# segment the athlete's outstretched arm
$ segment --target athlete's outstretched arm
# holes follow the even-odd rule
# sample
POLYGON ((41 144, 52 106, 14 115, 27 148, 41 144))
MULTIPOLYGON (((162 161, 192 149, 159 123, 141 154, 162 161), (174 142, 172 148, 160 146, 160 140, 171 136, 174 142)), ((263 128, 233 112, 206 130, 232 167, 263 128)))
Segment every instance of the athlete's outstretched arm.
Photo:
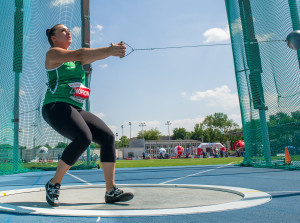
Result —
POLYGON ((112 45, 108 47, 98 48, 83 48, 76 50, 68 50, 58 47, 54 47, 50 49, 47 53, 46 58, 46 67, 49 67, 62 64, 63 63, 71 61, 80 61, 83 65, 85 64, 89 64, 95 61, 104 59, 110 56, 117 56, 121 58, 125 56, 126 47, 124 43, 121 43, 117 44, 110 44, 112 45))

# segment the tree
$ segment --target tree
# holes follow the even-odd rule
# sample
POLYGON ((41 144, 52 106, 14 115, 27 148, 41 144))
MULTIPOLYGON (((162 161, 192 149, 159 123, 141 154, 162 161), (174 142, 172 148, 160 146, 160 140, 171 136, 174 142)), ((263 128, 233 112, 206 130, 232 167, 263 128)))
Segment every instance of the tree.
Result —
POLYGON ((298 114, 299 113, 293 113, 292 116, 289 116, 288 114, 281 112, 277 113, 275 115, 271 115, 269 118, 268 126, 274 126, 282 124, 286 124, 288 123, 295 122, 294 116, 295 117, 297 118, 298 114))
POLYGON ((299 123, 300 119, 300 111, 295 111, 297 112, 293 112, 291 113, 292 117, 296 120, 294 121, 298 121, 299 123))
POLYGON ((202 138, 203 142, 223 142, 230 141, 235 140, 234 137, 233 137, 229 135, 225 133, 227 133, 235 131, 241 131, 238 124, 233 121, 233 120, 229 119, 227 115, 223 113, 215 113, 212 115, 206 116, 203 122, 199 124, 195 125, 193 134, 191 135, 202 135, 202 138))
POLYGON ((276 154, 278 151, 282 151, 282 147, 283 148, 288 145, 297 145, 297 138, 296 133, 299 129, 300 113, 300 111, 295 111, 297 112, 292 112, 290 116, 289 114, 283 112, 279 112, 275 114, 270 116, 267 125, 268 125, 270 144, 272 148, 272 152, 276 154))
POLYGON ((203 133, 204 135, 204 141, 218 141, 222 142, 227 140, 227 138, 224 134, 235 129, 237 129, 240 127, 232 120, 228 119, 227 115, 223 113, 215 113, 212 115, 206 116, 202 124, 203 124, 204 128, 205 129, 203 133), (211 130, 206 130, 209 129, 211 130))
POLYGON ((100 148, 100 145, 96 143, 92 142, 90 145, 90 148, 100 148))
POLYGON ((128 140, 127 136, 123 136, 120 138, 119 145, 121 147, 129 147, 129 138, 128 140))
POLYGON ((203 142, 216 142, 220 141, 220 137, 221 133, 218 129, 208 128, 206 128, 203 132, 203 142))
POLYGON ((69 145, 68 144, 63 142, 59 142, 54 148, 65 148, 69 145))
POLYGON ((172 130, 174 131, 173 132, 172 139, 175 140, 182 140, 187 138, 188 134, 187 130, 184 128, 176 128, 172 130))
POLYGON ((19 148, 20 149, 24 150, 28 147, 20 145, 19 148))
MULTIPOLYGON (((51 147, 48 143, 44 145, 46 148, 51 149, 53 148, 51 147)), ((39 147, 41 147, 40 145, 39 147)))
MULTIPOLYGON (((161 136, 161 132, 157 129, 156 128, 154 129, 148 130, 144 130, 144 136, 145 140, 159 140, 161 136)), ((139 131, 137 137, 139 139, 143 139, 143 131, 139 131)))
POLYGON ((228 119, 228 117, 226 114, 222 113, 215 113, 212 115, 206 116, 206 117, 203 122, 203 125, 207 128, 218 129, 221 133, 226 132, 232 129, 240 127, 232 120, 228 119))
POLYGON ((203 125, 202 123, 198 124, 198 122, 194 127, 194 131, 191 132, 191 134, 190 138, 194 140, 203 140, 203 125))

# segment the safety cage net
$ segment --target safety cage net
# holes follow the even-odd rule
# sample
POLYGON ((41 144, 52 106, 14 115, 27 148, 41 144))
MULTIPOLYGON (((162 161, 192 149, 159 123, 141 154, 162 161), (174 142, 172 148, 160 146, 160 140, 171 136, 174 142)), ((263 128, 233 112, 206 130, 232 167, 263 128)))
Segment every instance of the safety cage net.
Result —
MULTIPOLYGON (((72 36, 72 43, 69 49, 77 49, 83 47, 89 47, 89 1, 85 0, 51 0, 47 1, 33 0, 16 0, 14 1, 0 1, 1 35, 0 47, 2 52, 1 55, 0 102, 0 175, 27 171, 30 169, 55 169, 58 161, 63 151, 70 141, 60 135, 49 126, 43 119, 41 110, 47 86, 47 75, 45 69, 45 55, 50 46, 46 34, 46 30, 57 24, 64 24, 70 29, 72 36)), ((92 149, 81 156, 73 168, 86 168, 94 165, 98 157, 92 149)), ((88 110, 88 102, 84 108, 88 110)))
POLYGON ((291 169, 300 169, 300 76, 299 67, 300 51, 290 49, 287 45, 286 36, 294 30, 300 30, 299 9, 300 11, 300 0, 270 0, 266 1, 256 0, 226 0, 226 5, 230 30, 235 69, 236 79, 239 97, 245 143, 245 156, 243 164, 247 166, 268 167, 279 167, 291 169))

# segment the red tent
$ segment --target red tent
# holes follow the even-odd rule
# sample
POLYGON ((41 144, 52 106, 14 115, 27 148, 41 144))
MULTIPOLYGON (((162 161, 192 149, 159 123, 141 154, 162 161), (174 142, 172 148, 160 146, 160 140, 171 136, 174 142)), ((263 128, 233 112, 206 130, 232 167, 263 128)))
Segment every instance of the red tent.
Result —
POLYGON ((236 150, 236 148, 240 148, 245 147, 245 143, 244 140, 239 140, 235 142, 233 146, 233 150, 236 150))
POLYGON ((198 156, 203 155, 203 149, 199 148, 196 149, 198 149, 197 154, 198 156))
POLYGON ((180 154, 178 155, 182 155, 182 154, 184 150, 185 149, 181 146, 176 146, 174 149, 175 153, 180 154))

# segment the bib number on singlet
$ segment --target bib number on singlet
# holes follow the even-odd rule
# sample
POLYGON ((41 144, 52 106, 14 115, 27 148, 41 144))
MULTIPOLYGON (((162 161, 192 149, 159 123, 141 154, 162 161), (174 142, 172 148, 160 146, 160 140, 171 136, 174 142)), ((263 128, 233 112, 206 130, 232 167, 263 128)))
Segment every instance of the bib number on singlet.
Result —
POLYGON ((70 83, 69 85, 72 89, 70 93, 71 95, 70 99, 71 98, 83 104, 84 100, 88 99, 90 95, 90 89, 85 86, 81 83, 80 82, 76 82, 74 83, 70 83))

